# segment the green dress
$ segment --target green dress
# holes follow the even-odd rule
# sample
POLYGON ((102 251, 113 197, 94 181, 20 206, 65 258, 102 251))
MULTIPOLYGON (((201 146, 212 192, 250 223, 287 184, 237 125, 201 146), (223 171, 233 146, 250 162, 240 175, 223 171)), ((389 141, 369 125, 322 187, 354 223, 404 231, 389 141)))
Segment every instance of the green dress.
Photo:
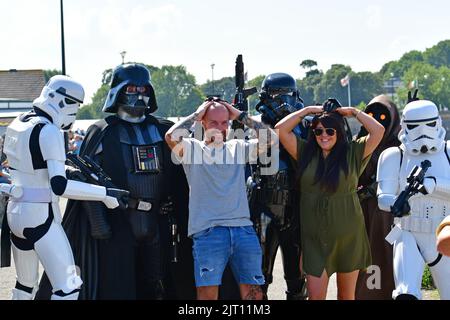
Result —
MULTIPOLYGON (((350 143, 347 156, 349 170, 348 177, 341 169, 338 189, 334 194, 323 191, 318 184, 313 184, 318 161, 318 155, 314 157, 306 168, 300 180, 300 215, 303 264, 303 271, 309 275, 320 277, 325 269, 329 277, 336 272, 344 273, 366 269, 371 263, 371 256, 368 238, 365 227, 364 218, 358 197, 356 193, 359 177, 363 172, 371 156, 362 159, 365 145, 366 136, 350 143)), ((298 157, 300 157, 306 144, 304 140, 297 138, 298 157)))

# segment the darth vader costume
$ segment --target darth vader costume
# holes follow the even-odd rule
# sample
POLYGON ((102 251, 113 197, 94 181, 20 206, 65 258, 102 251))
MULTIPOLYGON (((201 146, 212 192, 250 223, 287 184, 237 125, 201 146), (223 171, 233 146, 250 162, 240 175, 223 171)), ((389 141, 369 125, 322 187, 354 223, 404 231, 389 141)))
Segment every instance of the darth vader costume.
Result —
MULTIPOLYGON (((115 114, 96 123, 89 128, 80 151, 80 156, 88 156, 99 164, 115 185, 131 192, 127 210, 110 210, 91 202, 69 201, 64 215, 63 224, 74 253, 75 263, 79 268, 84 282, 80 292, 80 299, 195 299, 195 287, 192 266, 191 242, 187 235, 188 205, 188 188, 182 168, 171 161, 171 153, 163 139, 167 130, 172 126, 171 122, 151 115, 158 109, 149 71, 145 66, 137 64, 124 64, 114 70, 110 89, 103 110, 115 114)), ((44 274, 38 294, 38 299, 46 299, 48 295, 48 281, 44 274)))

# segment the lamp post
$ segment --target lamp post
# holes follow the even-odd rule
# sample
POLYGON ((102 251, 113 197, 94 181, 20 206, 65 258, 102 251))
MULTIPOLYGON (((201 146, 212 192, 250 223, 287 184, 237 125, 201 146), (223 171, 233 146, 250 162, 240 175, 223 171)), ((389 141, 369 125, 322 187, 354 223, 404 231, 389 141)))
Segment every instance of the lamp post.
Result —
POLYGON ((122 64, 124 64, 125 58, 125 56, 127 52, 126 51, 122 51, 121 53, 120 51, 120 54, 122 58, 122 64))
MULTIPOLYGON (((60 0, 60 10, 61 30, 61 41, 62 61, 62 75, 66 75, 65 53, 65 47, 64 28, 63 5, 63 0, 60 0)), ((65 145, 65 149, 66 153, 69 151, 69 144, 68 133, 64 132, 63 136, 64 136, 65 145)))
POLYGON ((60 8, 61 26, 61 41, 62 59, 62 74, 65 75, 66 75, 65 55, 65 47, 64 30, 64 26, 63 7, 63 0, 60 0, 60 8))
POLYGON ((214 85, 214 70, 215 64, 213 64, 215 63, 211 64, 211 69, 212 75, 211 79, 212 85, 212 93, 210 94, 214 95, 215 90, 214 85))
POLYGON ((391 79, 391 98, 393 102, 394 99, 394 91, 395 93, 394 86, 394 82, 395 78, 394 77, 394 73, 391 72, 390 74, 391 78, 390 81, 391 79))

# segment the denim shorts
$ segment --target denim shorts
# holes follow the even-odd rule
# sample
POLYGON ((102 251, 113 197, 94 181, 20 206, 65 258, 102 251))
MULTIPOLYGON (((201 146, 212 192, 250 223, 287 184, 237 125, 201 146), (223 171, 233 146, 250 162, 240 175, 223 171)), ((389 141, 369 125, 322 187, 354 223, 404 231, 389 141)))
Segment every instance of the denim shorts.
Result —
POLYGON ((264 277, 262 273, 262 250, 257 236, 253 226, 231 227, 226 227, 218 226, 206 229, 193 235, 193 246, 194 268, 196 287, 209 286, 217 286, 221 284, 222 277, 225 267, 229 262, 236 281, 240 284, 264 285, 264 277))

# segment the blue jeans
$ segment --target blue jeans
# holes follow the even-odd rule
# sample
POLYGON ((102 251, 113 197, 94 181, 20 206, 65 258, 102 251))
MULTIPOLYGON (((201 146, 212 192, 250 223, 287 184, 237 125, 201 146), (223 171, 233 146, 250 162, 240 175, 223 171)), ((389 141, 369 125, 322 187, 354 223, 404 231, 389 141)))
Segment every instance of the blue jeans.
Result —
POLYGON ((231 227, 226 227, 218 226, 206 229, 193 235, 193 246, 194 268, 196 287, 209 286, 217 286, 221 284, 222 276, 227 263, 229 262, 236 280, 239 284, 264 285, 264 277, 262 274, 262 251, 255 231, 253 226, 231 227))

